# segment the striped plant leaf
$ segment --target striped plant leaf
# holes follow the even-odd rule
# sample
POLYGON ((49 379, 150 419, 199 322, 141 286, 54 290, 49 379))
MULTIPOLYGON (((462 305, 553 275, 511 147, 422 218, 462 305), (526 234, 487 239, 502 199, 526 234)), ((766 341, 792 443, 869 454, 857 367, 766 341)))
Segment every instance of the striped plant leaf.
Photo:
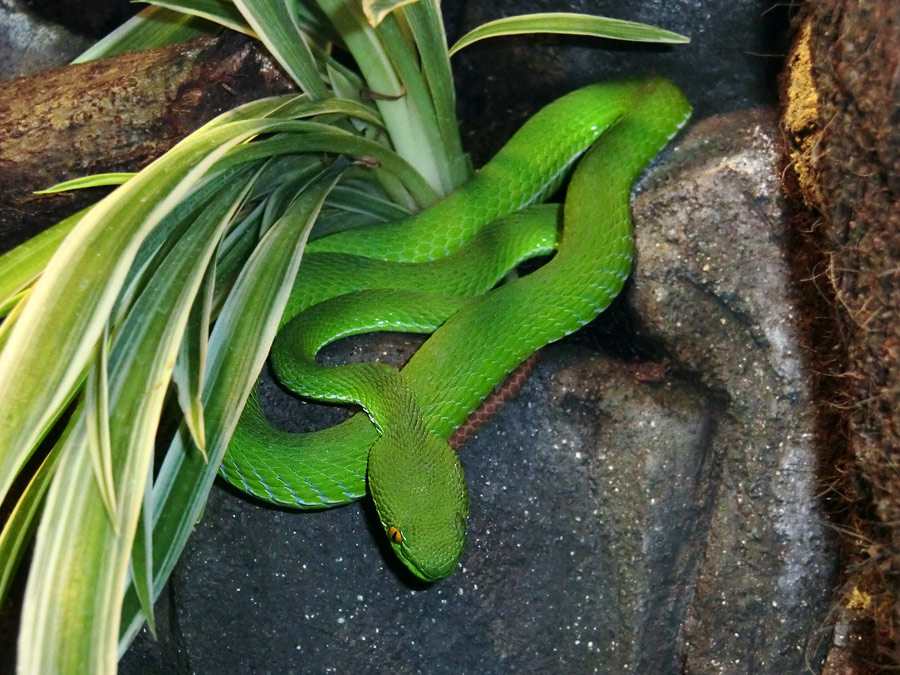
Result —
POLYGON ((223 26, 232 30, 246 34, 252 37, 257 37, 256 34, 232 2, 223 0, 153 0, 153 5, 162 8, 184 15, 198 17, 223 26))
POLYGON ((559 12, 557 13, 542 13, 514 16, 485 23, 461 37, 449 50, 450 56, 474 42, 493 37, 520 34, 547 33, 581 35, 629 41, 663 43, 687 43, 690 39, 682 35, 641 23, 574 13, 559 12))
POLYGON ((109 173, 97 174, 78 178, 62 182, 42 190, 35 191, 35 194, 52 194, 66 191, 96 187, 121 185, 136 174, 133 173, 121 172, 109 173))
POLYGON ((205 427, 201 395, 207 352, 207 347, 215 285, 216 267, 214 257, 207 270, 201 291, 194 301, 172 375, 177 388, 177 398, 188 429, 195 444, 205 456, 205 427))
POLYGON ((292 0, 234 0, 234 5, 269 51, 297 84, 313 99, 323 99, 330 95, 323 81, 308 43, 308 38, 300 28, 292 0))
MULTIPOLYGON (((202 399, 207 426, 207 461, 202 457, 184 428, 178 433, 168 451, 154 485, 153 582, 154 596, 161 591, 206 503, 207 496, 243 407, 268 353, 298 269, 303 248, 323 202, 334 180, 319 183, 299 196, 274 226, 267 232, 248 260, 223 307, 209 340, 207 366, 202 399)), ((140 603, 133 589, 126 596, 122 611, 122 651, 128 645, 143 622, 140 603)))
POLYGON ((0 316, 5 316, 16 302, 16 298, 38 278, 59 246, 92 206, 78 212, 49 228, 15 248, 0 256, 0 316))
POLYGON ((378 26, 388 14, 400 7, 417 2, 419 0, 362 0, 362 9, 369 23, 373 28, 378 26))
POLYGON ((109 337, 107 324, 97 346, 96 354, 89 367, 85 392, 86 444, 91 457, 96 485, 108 513, 111 522, 116 526, 117 522, 116 490, 113 477, 112 454, 109 423, 108 354, 109 337))
POLYGON ((151 6, 144 9, 121 26, 93 45, 75 59, 72 63, 82 63, 131 51, 147 50, 187 41, 218 31, 218 26, 202 19, 161 7, 151 6))
POLYGON ((148 234, 212 166, 233 147, 265 131, 278 131, 278 127, 297 123, 289 120, 246 120, 195 132, 92 208, 61 243, 34 286, 0 353, 0 502, 4 498, 13 480, 59 413, 85 369, 141 244, 148 234))
MULTIPOLYGON (((115 672, 121 606, 137 524, 152 463, 155 434, 176 356, 193 303, 224 231, 249 189, 247 171, 242 180, 234 180, 200 215, 168 255, 116 333, 109 351, 109 425, 112 479, 116 502, 115 517, 111 519, 105 499, 92 478, 91 419, 97 413, 89 395, 63 450, 59 468, 49 489, 32 562, 47 574, 29 576, 23 608, 18 653, 20 670, 35 673, 115 672), (71 527, 71 517, 77 518, 78 528, 71 527)), ((149 607, 149 591, 143 595, 149 607)))

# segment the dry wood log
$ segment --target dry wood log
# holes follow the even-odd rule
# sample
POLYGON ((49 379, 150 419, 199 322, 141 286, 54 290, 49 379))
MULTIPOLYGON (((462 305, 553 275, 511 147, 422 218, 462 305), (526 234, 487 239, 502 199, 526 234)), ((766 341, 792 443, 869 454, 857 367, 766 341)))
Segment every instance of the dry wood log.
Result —
POLYGON ((0 251, 7 250, 103 194, 95 190, 48 196, 34 196, 34 191, 64 180, 95 173, 138 170, 217 114, 248 101, 291 90, 292 84, 255 40, 231 32, 162 49, 124 55, 0 82, 0 251))

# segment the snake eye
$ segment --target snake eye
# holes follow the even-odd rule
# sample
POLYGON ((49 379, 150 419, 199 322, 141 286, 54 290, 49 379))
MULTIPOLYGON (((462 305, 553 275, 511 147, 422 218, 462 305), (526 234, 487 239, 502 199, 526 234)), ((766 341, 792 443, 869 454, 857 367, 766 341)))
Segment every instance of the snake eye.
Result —
POLYGON ((398 528, 394 526, 391 526, 388 531, 388 535, 392 542, 399 545, 402 541, 402 536, 398 528))

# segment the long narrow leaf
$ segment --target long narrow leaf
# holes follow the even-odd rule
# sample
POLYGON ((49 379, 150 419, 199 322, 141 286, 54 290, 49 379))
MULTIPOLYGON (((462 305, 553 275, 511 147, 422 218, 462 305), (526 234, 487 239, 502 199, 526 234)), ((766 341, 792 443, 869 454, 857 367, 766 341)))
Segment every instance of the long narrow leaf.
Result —
POLYGON ((308 131, 308 133, 293 133, 278 137, 262 140, 237 148, 218 164, 221 169, 248 161, 281 155, 323 152, 348 155, 379 166, 394 175, 411 194, 421 208, 438 200, 438 195, 415 168, 401 156, 380 143, 332 127, 311 122, 295 121, 285 123, 284 130, 289 131, 308 131))
POLYGON ((260 238, 283 215, 285 211, 296 198, 300 194, 317 178, 321 171, 316 171, 316 166, 307 166, 287 173, 282 179, 279 186, 270 194, 266 202, 260 227, 260 238))
POLYGON ((295 22, 295 13, 291 11, 292 2, 288 0, 234 0, 235 5, 266 47, 297 84, 313 99, 321 99, 329 96, 309 47, 306 37, 295 22))
POLYGON ((115 521, 110 521, 104 501, 93 480, 87 430, 91 412, 88 408, 67 443, 47 499, 34 554, 34 565, 44 573, 28 577, 19 641, 19 669, 28 673, 115 672, 121 606, 146 479, 152 463, 155 433, 175 358, 194 299, 225 228, 249 189, 245 173, 244 181, 235 181, 218 200, 213 201, 167 257, 114 338, 109 357, 109 423, 111 446, 115 451, 112 470, 118 507, 115 521), (77 516, 78 527, 70 527, 70 516, 77 516))
POLYGON ((336 207, 348 212, 355 212, 370 216, 375 220, 386 222, 401 219, 409 215, 408 211, 385 199, 354 187, 339 185, 332 191, 327 202, 329 206, 336 207))
POLYGON ((43 500, 58 463, 61 448, 64 444, 71 429, 71 424, 55 446, 41 464, 19 498, 14 509, 7 519, 0 534, 0 606, 4 606, 10 587, 23 555, 37 528, 39 515, 43 505, 43 500))
POLYGON ((72 63, 80 63, 133 51, 147 50, 194 39, 205 34, 215 33, 218 29, 216 25, 204 20, 164 8, 151 6, 145 9, 77 57, 72 63))
POLYGON ((204 280, 202 289, 194 301, 174 369, 173 378, 177 388, 177 398, 195 445, 205 454, 205 427, 201 397, 207 350, 208 337, 215 286, 216 266, 214 258, 210 264, 204 280))
POLYGON ((78 178, 62 182, 42 190, 35 191, 35 194, 53 194, 72 190, 96 187, 121 185, 135 175, 134 173, 119 172, 117 173, 110 173, 96 174, 78 178))
POLYGON ((91 207, 89 207, 76 213, 44 231, 15 248, 0 256, 0 305, 4 308, 0 315, 5 315, 11 308, 8 303, 38 278, 62 242, 91 207))
MULTIPOLYGON (((0 304, 0 318, 10 315, 20 306, 24 307, 24 301, 30 292, 30 288, 26 288, 11 296, 0 304)), ((0 335, 5 330, 8 335, 8 329, 11 328, 13 321, 9 320, 0 324, 0 335)), ((6 339, 0 338, 0 350, 6 339)))
POLYGON ((280 120, 250 120, 194 133, 96 205, 80 221, 60 245, 34 287, 0 354, 0 501, 63 404, 70 397, 105 326, 111 310, 141 242, 207 170, 232 147, 254 136, 293 122, 280 120))
POLYGON ((152 496, 153 476, 153 469, 151 465, 147 471, 140 517, 137 523, 131 555, 130 575, 131 586, 135 593, 151 634, 156 637, 156 624, 153 606, 152 543, 152 522, 153 500, 152 496))
POLYGON ((384 43, 389 46, 388 54, 404 90, 403 101, 414 114, 414 119, 420 126, 422 139, 431 153, 441 181, 440 188, 443 194, 449 193, 455 187, 451 181, 450 163, 454 158, 450 157, 445 150, 445 144, 429 88, 422 73, 420 61, 413 44, 408 43, 400 24, 393 15, 384 19, 376 32, 384 43))
POLYGON ((152 277, 160 263, 174 246, 178 245, 179 239, 202 210, 226 188, 247 167, 233 166, 224 171, 211 171, 194 185, 174 208, 166 214, 157 226, 148 234, 139 247, 116 302, 112 312, 111 325, 119 325, 137 297, 152 277))
MULTIPOLYGON (((263 364, 275 334, 300 262, 300 254, 321 206, 333 181, 309 190, 296 200, 281 219, 269 230, 245 266, 218 319, 210 339, 203 402, 208 431, 207 440, 208 463, 190 442, 190 436, 184 429, 177 435, 168 451, 154 488, 155 504, 153 546, 154 570, 153 594, 158 594, 173 568, 204 505, 231 435, 255 380, 263 364)), ((129 590, 123 608, 123 634, 120 649, 126 648, 143 621, 135 592, 129 590)))
POLYGON ((537 13, 503 18, 483 24, 460 38, 449 50, 450 55, 475 42, 492 37, 521 34, 545 33, 582 35, 628 41, 663 43, 687 43, 690 39, 679 34, 641 23, 574 13, 537 13))
POLYGON ((403 82, 392 60, 392 49, 407 50, 407 46, 401 39, 385 44, 379 31, 370 26, 360 6, 355 3, 342 0, 318 0, 318 4, 328 16, 341 34, 348 49, 360 67, 368 88, 375 98, 393 145, 399 155, 409 162, 437 193, 443 194, 450 181, 444 174, 437 158, 440 154, 440 147, 434 145, 434 133, 427 128, 429 121, 429 112, 416 109, 415 104, 407 97, 403 82))
POLYGON ((437 0, 419 0, 404 7, 402 11, 412 31, 421 60, 421 66, 432 98, 438 126, 443 140, 443 148, 450 168, 451 188, 455 189, 471 176, 471 167, 467 157, 463 151, 456 114, 456 97, 447 46, 445 30, 437 0))
POLYGON ((111 521, 115 526, 117 519, 116 493, 113 477, 112 455, 109 424, 108 357, 108 330, 104 330, 98 346, 97 353, 89 369, 85 394, 85 414, 87 422, 87 447, 91 457, 96 484, 111 521))
POLYGON ((366 17, 372 27, 376 27, 382 22, 385 17, 397 8, 417 2, 419 0, 362 0, 362 7, 366 17))
POLYGON ((232 30, 246 34, 252 37, 258 37, 231 1, 215 0, 153 0, 153 5, 171 10, 179 13, 199 17, 221 25, 232 30))

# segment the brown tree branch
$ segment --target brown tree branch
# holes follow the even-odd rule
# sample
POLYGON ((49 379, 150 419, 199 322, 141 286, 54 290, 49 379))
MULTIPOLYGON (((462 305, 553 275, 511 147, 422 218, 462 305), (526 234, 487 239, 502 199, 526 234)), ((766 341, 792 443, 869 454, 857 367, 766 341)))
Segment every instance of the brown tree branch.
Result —
POLYGON ((199 126, 220 113, 248 101, 292 90, 293 85, 255 40, 231 32, 162 49, 124 55, 0 82, 0 252, 7 250, 100 196, 99 189, 57 195, 37 196, 33 192, 59 182, 89 174, 140 169, 199 126))

